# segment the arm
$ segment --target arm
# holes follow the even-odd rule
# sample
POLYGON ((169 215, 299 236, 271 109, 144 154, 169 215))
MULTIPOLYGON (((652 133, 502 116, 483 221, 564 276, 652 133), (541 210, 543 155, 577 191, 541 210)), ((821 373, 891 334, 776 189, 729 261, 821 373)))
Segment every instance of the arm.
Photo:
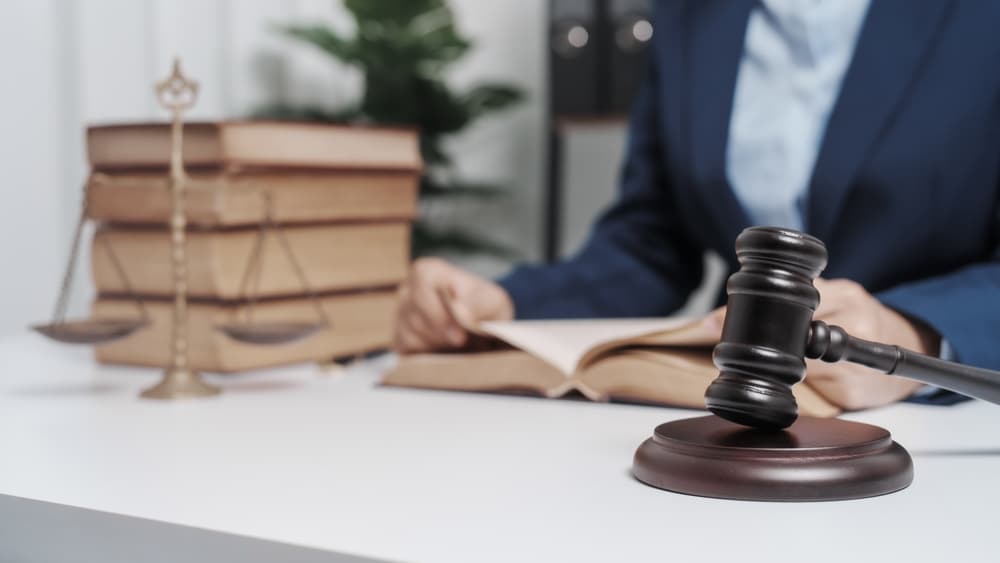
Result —
MULTIPOLYGON (((993 369, 1000 369, 1000 245, 994 240, 995 250, 987 261, 970 265, 946 275, 904 284, 879 293, 875 296, 887 306, 924 323, 947 341, 957 360, 965 364, 993 369)), ((996 229, 1000 232, 1000 214, 998 214, 996 229)))
MULTIPOLYGON (((942 342, 947 342, 954 353, 954 359, 965 364, 996 370, 1000 368, 1000 245, 1000 213, 993 225, 995 234, 986 243, 995 250, 982 261, 971 264, 946 275, 905 283, 872 296, 854 282, 817 280, 816 285, 823 296, 814 318, 834 325, 840 325, 859 338, 892 344, 930 356, 938 356, 942 342)), ((921 387, 916 381, 872 373, 869 369, 847 364, 825 364, 810 360, 807 381, 828 399, 848 409, 868 408, 908 397, 921 387)), ((955 395, 943 395, 923 401, 944 404, 953 404, 955 395)))
MULTIPOLYGON (((634 106, 619 199, 600 219, 583 249, 571 259, 558 264, 521 266, 499 282, 513 300, 515 313, 520 318, 636 316, 666 315, 683 305, 688 295, 701 281, 703 249, 689 238, 678 221, 664 162, 665 154, 660 137, 661 118, 658 106, 661 95, 655 70, 651 70, 634 106)), ((655 69, 655 61, 649 67, 655 69)))

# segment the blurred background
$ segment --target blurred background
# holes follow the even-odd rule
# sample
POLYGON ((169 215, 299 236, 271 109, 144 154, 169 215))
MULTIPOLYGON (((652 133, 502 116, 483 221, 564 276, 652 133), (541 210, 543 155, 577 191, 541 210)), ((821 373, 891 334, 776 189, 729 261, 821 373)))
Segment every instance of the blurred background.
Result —
MULTIPOLYGON (((87 171, 83 133, 87 124, 167 119, 152 94, 152 84, 168 74, 173 56, 180 56, 188 74, 201 83, 200 97, 189 118, 209 120, 272 116, 335 120, 357 107, 365 92, 366 67, 346 57, 334 39, 352 38, 365 3, 330 0, 16 0, 0 3, 0 63, 4 77, 0 147, 5 177, 0 215, 0 259, 5 275, 0 333, 17 331, 48 316, 59 285, 87 171)), ((454 127, 443 127, 434 147, 447 157, 443 183, 482 193, 424 201, 424 221, 468 236, 468 240, 449 240, 420 252, 444 255, 480 273, 495 277, 520 260, 549 260, 571 253, 584 239, 593 217, 613 198, 624 140, 624 116, 641 73, 644 47, 653 34, 644 0, 507 0, 500 2, 465 0, 394 2, 380 2, 390 13, 361 14, 376 19, 417 6, 442 4, 445 13, 428 19, 428 29, 452 28, 428 47, 442 83, 461 100, 478 108, 454 127)), ((73 292, 75 310, 84 310, 91 293, 86 266, 80 266, 73 292)))

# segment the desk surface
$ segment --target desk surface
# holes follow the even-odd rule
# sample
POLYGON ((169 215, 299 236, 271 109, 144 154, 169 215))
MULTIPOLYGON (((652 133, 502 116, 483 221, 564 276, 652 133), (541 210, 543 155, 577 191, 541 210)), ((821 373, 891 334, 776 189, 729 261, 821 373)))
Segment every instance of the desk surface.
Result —
MULTIPOLYGON (((325 375, 314 365, 212 379, 227 388, 219 398, 165 403, 137 399, 136 393, 159 377, 156 371, 96 366, 86 350, 56 346, 31 335, 0 342, 0 500, 28 499, 318 549, 335 560, 380 560, 438 562, 739 560, 880 561, 994 560, 994 513, 1000 506, 1000 408, 977 402, 949 408, 898 405, 847 417, 888 427, 914 457, 916 478, 911 488, 885 497, 847 502, 795 504, 735 502, 683 496, 646 487, 629 476, 632 452, 659 422, 692 415, 692 411, 570 401, 381 388, 376 386, 380 361, 357 365, 342 375, 325 375)), ((29 539, 7 537, 0 544, 9 546, 29 539)))

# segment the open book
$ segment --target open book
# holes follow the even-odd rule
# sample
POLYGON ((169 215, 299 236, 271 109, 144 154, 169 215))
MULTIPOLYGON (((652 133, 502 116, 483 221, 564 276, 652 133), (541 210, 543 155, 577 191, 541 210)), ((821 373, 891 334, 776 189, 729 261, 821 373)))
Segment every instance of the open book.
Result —
MULTIPOLYGON (((698 319, 612 319, 608 320, 563 320, 484 322, 474 329, 478 338, 493 345, 486 351, 413 354, 401 356, 398 364, 383 380, 384 385, 484 392, 526 392, 548 397, 558 397, 574 390, 594 401, 614 400, 704 409, 704 391, 719 372, 711 362, 711 350, 717 339, 698 319)), ((816 416, 835 416, 840 410, 803 382, 793 387, 802 414, 816 416)))

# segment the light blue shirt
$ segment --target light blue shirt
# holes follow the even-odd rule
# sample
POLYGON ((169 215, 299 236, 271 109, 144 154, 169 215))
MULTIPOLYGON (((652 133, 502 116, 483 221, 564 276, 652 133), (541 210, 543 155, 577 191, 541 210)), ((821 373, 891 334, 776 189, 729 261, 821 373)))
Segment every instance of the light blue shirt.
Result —
POLYGON ((727 179, 752 223, 804 230, 803 218, 810 181, 829 117, 854 50, 871 0, 760 0, 749 17, 734 96, 726 158, 727 179))

